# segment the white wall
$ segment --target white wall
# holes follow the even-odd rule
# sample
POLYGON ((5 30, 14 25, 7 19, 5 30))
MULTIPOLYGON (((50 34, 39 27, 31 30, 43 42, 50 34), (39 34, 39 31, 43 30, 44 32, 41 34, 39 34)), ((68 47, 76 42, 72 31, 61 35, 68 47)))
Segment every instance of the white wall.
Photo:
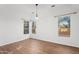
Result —
MULTIPOLYGON (((37 25, 36 23, 37 27, 37 34, 34 36, 32 37, 35 38, 42 40, 53 42, 61 44, 66 45, 72 46, 79 47, 79 27, 78 29, 79 21, 79 12, 78 14, 74 14, 70 15, 71 19, 71 36, 69 37, 59 37, 58 34, 58 18, 53 17, 56 15, 58 15, 68 13, 76 11, 78 11, 78 10, 71 7, 70 6, 72 5, 61 5, 57 6, 54 8, 47 7, 43 8, 44 6, 43 4, 41 7, 41 5, 38 7, 43 9, 39 9, 38 13, 39 11, 39 19, 37 21, 37 25)), ((77 6, 78 8, 79 6, 79 5, 77 6)))
POLYGON ((23 20, 21 20, 21 18, 25 18, 27 20, 31 19, 30 18, 31 12, 29 11, 33 10, 32 6, 34 5, 8 5, 4 4, 6 5, 2 4, 4 5, 0 5, 0 46, 3 45, 11 43, 25 39, 27 39, 29 36, 29 34, 23 34, 23 20), (30 8, 30 9, 29 10, 29 8, 30 8))

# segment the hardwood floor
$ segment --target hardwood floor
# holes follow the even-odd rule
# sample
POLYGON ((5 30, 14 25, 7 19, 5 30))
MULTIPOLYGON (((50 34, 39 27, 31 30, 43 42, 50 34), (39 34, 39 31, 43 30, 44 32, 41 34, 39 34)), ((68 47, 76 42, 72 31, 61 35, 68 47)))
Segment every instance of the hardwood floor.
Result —
POLYGON ((34 39, 31 38, 21 41, 10 44, 3 46, 0 47, 0 53, 3 54, 78 54, 79 52, 79 48, 68 46, 58 44, 45 41, 34 39))

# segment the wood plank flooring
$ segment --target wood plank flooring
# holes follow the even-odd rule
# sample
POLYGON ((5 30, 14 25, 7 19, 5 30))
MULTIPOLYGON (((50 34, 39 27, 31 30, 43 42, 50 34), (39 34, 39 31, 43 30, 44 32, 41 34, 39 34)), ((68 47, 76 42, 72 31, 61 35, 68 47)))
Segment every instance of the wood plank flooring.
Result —
POLYGON ((11 44, 5 45, 0 47, 0 54, 78 54, 79 52, 79 48, 68 46, 63 45, 49 42, 35 39, 31 38, 27 39, 26 39, 22 41, 16 42, 11 44))

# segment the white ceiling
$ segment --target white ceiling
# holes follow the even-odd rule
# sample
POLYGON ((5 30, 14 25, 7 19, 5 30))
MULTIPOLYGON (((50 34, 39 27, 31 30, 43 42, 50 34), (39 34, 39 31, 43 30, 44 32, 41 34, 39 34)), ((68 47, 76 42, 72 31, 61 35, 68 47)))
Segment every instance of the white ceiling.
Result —
MULTIPOLYGON (((7 19, 15 19, 17 17, 21 18, 21 17, 25 18, 30 19, 31 15, 32 17, 32 12, 35 12, 35 4, 3 4, 1 5, 0 6, 0 18, 7 19)), ((55 7, 52 7, 50 6, 54 4, 39 4, 38 7, 38 13, 40 17, 43 17, 44 15, 42 14, 47 14, 47 17, 49 15, 55 16, 56 15, 62 14, 70 12, 75 12, 73 11, 79 12, 79 4, 56 4, 55 7)), ((46 16, 45 16, 45 17, 46 17, 46 16)))

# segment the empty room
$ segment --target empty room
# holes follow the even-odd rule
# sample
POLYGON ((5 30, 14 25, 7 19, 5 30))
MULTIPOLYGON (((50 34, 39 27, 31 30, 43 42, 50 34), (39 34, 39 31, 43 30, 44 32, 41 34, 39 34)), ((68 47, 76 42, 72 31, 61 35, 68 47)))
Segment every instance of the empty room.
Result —
POLYGON ((77 27, 79 24, 79 4, 0 4, 0 54, 78 54, 79 52, 79 27, 77 27))

